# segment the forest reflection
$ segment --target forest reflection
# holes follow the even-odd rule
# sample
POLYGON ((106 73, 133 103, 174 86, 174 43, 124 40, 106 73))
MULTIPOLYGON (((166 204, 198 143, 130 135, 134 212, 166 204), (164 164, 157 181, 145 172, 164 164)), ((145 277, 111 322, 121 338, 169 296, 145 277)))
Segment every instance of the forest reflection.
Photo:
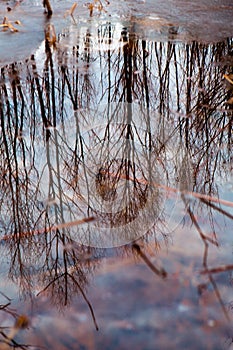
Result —
MULTIPOLYGON (((56 47, 47 46, 24 62, 16 62, 1 68, 0 87, 0 111, 1 115, 0 156, 1 175, 0 186, 0 221, 1 241, 10 262, 9 278, 18 283, 22 294, 50 293, 54 304, 67 305, 74 294, 81 294, 87 303, 96 323, 91 305, 85 294, 85 285, 106 252, 105 248, 117 247, 138 255, 150 264, 136 241, 146 240, 148 235, 166 237, 180 222, 175 215, 171 218, 171 213, 178 203, 182 202, 195 226, 199 228, 195 216, 204 206, 208 206, 210 222, 214 211, 220 211, 232 220, 232 215, 210 200, 218 197, 218 186, 215 179, 229 179, 232 171, 232 103, 232 86, 227 89, 222 76, 232 74, 232 38, 217 44, 161 42, 152 42, 141 39, 123 27, 118 41, 115 37, 114 25, 107 23, 93 33, 87 30, 76 37, 74 33, 65 32, 60 35, 56 47), (199 199, 195 200, 190 193, 198 193, 199 199)), ((198 230, 206 249, 202 267, 207 268, 206 243, 208 239, 198 230)), ((154 267, 154 271, 165 278, 165 271, 154 267)), ((211 240, 209 244, 218 244, 216 238, 211 240)))

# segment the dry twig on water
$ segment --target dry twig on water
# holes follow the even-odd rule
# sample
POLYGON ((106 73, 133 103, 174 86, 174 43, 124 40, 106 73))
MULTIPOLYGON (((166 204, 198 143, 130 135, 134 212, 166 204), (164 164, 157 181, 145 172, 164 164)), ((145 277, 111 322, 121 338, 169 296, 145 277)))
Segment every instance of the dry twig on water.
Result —
POLYGON ((219 266, 215 268, 208 268, 204 270, 203 270, 199 273, 204 274, 215 273, 219 273, 228 271, 232 271, 233 269, 233 265, 222 265, 224 266, 219 266))
POLYGON ((13 25, 17 24, 15 25, 21 25, 21 22, 19 20, 13 21, 15 22, 9 21, 7 17, 4 17, 2 24, 0 24, 0 27, 2 27, 4 31, 5 30, 9 30, 14 33, 20 31, 13 25))
POLYGON ((74 12, 77 6, 77 2, 74 2, 70 9, 65 12, 64 17, 66 18, 67 16, 71 16, 74 21, 75 21, 74 16, 74 12))
POLYGON ((43 5, 45 9, 46 9, 49 16, 51 16, 53 12, 52 9, 51 5, 49 0, 43 0, 43 5))
POLYGON ((16 238, 22 238, 34 235, 37 235, 47 233, 53 231, 59 230, 74 226, 81 224, 90 222, 94 220, 94 217, 87 217, 89 218, 84 218, 79 220, 75 220, 71 222, 67 222, 56 225, 55 225, 48 227, 43 228, 45 229, 38 230, 34 230, 26 232, 22 232, 16 235, 12 234, 7 235, 3 236, 0 240, 0 243, 6 241, 16 238))
POLYGON ((167 277, 167 272, 162 268, 158 269, 150 260, 142 250, 140 246, 136 243, 135 242, 132 246, 133 250, 135 250, 137 253, 151 270, 159 276, 163 278, 167 277))

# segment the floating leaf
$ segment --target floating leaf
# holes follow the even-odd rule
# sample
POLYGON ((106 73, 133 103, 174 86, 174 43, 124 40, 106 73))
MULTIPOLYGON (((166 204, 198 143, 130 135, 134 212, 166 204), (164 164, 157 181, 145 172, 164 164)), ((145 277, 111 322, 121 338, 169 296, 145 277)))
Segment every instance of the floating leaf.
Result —
MULTIPOLYGON (((7 17, 4 17, 2 24, 0 24, 0 27, 3 27, 3 30, 7 30, 8 29, 12 32, 18 32, 19 30, 14 26, 13 26, 11 21, 9 21, 7 17)), ((13 22, 15 23, 13 24, 21 25, 21 22, 19 20, 17 20, 13 22)))

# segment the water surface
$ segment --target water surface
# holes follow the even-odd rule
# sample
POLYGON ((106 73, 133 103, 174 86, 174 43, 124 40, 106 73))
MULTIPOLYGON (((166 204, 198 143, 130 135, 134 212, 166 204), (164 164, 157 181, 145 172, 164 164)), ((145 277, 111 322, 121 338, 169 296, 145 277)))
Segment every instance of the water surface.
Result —
MULTIPOLYGON (((54 15, 48 20, 40 3, 25 1, 8 15, 22 20, 25 29, 16 33, 0 32, 1 51, 0 104, 0 168, 0 249, 1 253, 0 282, 0 350, 18 345, 22 348, 47 349, 231 349, 232 345, 232 220, 233 216, 232 137, 232 30, 229 23, 232 6, 229 2, 211 3, 168 2, 164 4, 149 2, 112 2, 101 12, 95 7, 92 17, 84 3, 78 5, 73 18, 63 14, 73 3, 53 2, 54 15), (50 21, 54 23, 57 35, 56 48, 44 44, 44 28, 50 21), (200 25, 208 11, 208 17, 202 31, 200 25), (9 41, 12 45, 12 56, 8 49, 9 41)), ((0 4, 4 13, 6 4, 0 4)))

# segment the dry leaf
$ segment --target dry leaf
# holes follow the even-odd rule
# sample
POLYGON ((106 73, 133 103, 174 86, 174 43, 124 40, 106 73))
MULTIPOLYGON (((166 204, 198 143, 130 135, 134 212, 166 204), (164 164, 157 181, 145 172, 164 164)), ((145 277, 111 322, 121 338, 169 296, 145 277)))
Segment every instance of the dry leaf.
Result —
POLYGON ((228 90, 232 90, 233 88, 233 74, 224 74, 223 76, 225 79, 226 87, 228 90))
MULTIPOLYGON (((12 32, 18 32, 19 30, 14 26, 12 24, 8 19, 7 17, 4 17, 2 24, 0 24, 0 27, 3 27, 3 30, 7 30, 8 29, 12 32)), ((17 20, 13 22, 15 23, 13 24, 21 25, 21 22, 19 20, 17 20)))
POLYGON ((231 98, 227 100, 227 104, 233 104, 233 97, 231 97, 231 98))
POLYGON ((53 24, 48 24, 46 28, 45 29, 45 39, 46 43, 50 45, 55 46, 56 42, 56 37, 55 28, 53 24))
POLYGON ((94 4, 90 3, 88 6, 88 8, 90 12, 90 16, 91 18, 93 14, 94 4))

